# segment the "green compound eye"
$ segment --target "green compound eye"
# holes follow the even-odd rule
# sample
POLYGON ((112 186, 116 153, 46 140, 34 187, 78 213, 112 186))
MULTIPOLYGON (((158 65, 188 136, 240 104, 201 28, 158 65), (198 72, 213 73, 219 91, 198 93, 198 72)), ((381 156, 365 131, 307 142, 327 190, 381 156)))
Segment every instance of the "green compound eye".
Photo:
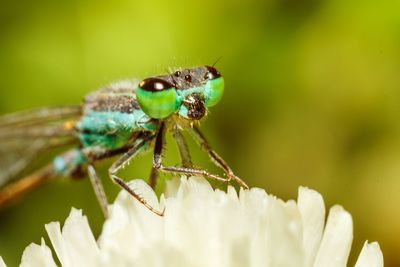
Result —
POLYGON ((208 80, 207 81, 205 85, 205 91, 206 105, 207 107, 211 107, 217 104, 221 99, 223 95, 224 89, 224 79, 221 75, 218 70, 211 66, 205 66, 207 70, 204 79, 208 80))
POLYGON ((207 107, 211 107, 217 104, 221 99, 223 95, 224 89, 224 79, 221 75, 220 77, 213 79, 207 81, 205 87, 206 105, 207 107))
POLYGON ((176 91, 172 84, 162 79, 158 78, 149 78, 140 82, 139 86, 136 91, 136 97, 139 104, 144 113, 145 113, 152 118, 159 119, 165 118, 169 116, 173 113, 177 111, 179 106, 179 99, 176 91))

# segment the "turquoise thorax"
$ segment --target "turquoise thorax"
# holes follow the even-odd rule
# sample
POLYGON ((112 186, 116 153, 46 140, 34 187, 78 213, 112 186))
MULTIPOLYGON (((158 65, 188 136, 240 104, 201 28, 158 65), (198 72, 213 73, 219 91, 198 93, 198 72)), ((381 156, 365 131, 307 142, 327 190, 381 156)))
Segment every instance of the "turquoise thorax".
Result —
POLYGON ((101 112, 93 111, 86 114, 82 118, 78 123, 76 127, 79 132, 79 139, 84 147, 97 146, 107 149, 117 149, 125 146, 133 134, 138 131, 155 131, 158 127, 158 122, 151 119, 140 109, 136 109, 132 113, 112 112, 101 112))

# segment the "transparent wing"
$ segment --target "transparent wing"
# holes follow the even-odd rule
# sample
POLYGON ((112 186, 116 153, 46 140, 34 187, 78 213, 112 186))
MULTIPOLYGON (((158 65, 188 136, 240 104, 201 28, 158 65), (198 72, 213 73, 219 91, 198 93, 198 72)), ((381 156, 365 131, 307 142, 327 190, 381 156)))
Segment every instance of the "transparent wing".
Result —
POLYGON ((76 116, 80 115, 82 110, 82 106, 67 106, 63 107, 51 107, 41 108, 30 110, 13 113, 0 116, 0 130, 6 128, 18 127, 22 127, 30 125, 41 124, 48 122, 57 121, 76 116))
POLYGON ((77 138, 75 137, 74 126, 76 119, 81 115, 81 107, 58 107, 56 108, 45 108, 11 114, 0 117, 0 188, 14 179, 31 164, 31 162, 37 159, 47 150, 71 144, 77 142, 77 138))

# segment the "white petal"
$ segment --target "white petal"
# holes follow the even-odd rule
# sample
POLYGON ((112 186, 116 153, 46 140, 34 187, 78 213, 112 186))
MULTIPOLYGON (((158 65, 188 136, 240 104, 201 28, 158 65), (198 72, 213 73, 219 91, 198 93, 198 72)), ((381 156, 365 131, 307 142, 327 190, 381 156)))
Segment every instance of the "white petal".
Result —
POLYGON ((178 190, 176 198, 178 199, 182 199, 182 200, 188 197, 194 200, 193 196, 195 195, 197 200, 200 201, 206 200, 202 197, 206 196, 210 196, 214 191, 210 184, 207 181, 207 180, 201 177, 190 177, 190 179, 185 178, 187 177, 182 177, 181 180, 180 186, 178 190))
POLYGON ((144 181, 141 179, 135 179, 137 180, 133 180, 128 183, 128 186, 132 189, 138 194, 151 206, 157 210, 159 210, 160 209, 158 200, 156 195, 152 188, 144 181))
POLYGON ((347 262, 351 246, 353 236, 352 221, 351 215, 340 206, 336 205, 331 208, 329 213, 327 222, 326 226, 321 243, 314 265, 314 267, 341 267, 341 266, 345 267, 347 262))
MULTIPOLYGON (((150 246, 154 242, 160 239, 163 235, 163 227, 162 222, 163 218, 153 213, 141 203, 125 191, 121 191, 114 203, 110 208, 110 216, 104 224, 102 233, 98 240, 102 251, 120 256, 133 261, 140 256, 140 248, 150 246)), ((160 208, 156 195, 149 185, 142 180, 134 180, 129 182, 129 186, 141 195, 146 201, 150 205, 156 209, 160 208)), ((110 260, 102 254, 104 262, 110 260)))
POLYGON ((189 179, 182 177, 180 186, 174 198, 166 198, 166 211, 164 219, 164 225, 165 229, 164 240, 169 247, 183 254, 190 246, 190 253, 186 253, 187 261, 192 263, 188 266, 195 264, 198 266, 224 266, 223 262, 225 261, 227 253, 229 253, 230 244, 229 239, 225 239, 226 244, 223 244, 221 236, 224 236, 226 229, 232 229, 232 224, 226 221, 229 217, 223 218, 220 209, 227 203, 222 200, 220 192, 214 192, 208 183, 203 178, 193 177, 189 179))
POLYGON ((52 222, 50 223, 45 225, 45 227, 51 242, 60 262, 62 266, 67 267, 72 266, 72 262, 70 260, 68 253, 67 248, 62 236, 59 222, 52 222))
POLYGON ((311 266, 315 259, 321 240, 323 232, 325 220, 325 211, 324 202, 322 196, 317 192, 313 190, 309 189, 305 187, 299 187, 298 200, 298 207, 302 218, 303 228, 303 244, 306 260, 306 266, 311 266))
MULTIPOLYGON (((166 206, 164 217, 157 216, 125 191, 121 191, 114 203, 110 208, 110 216, 105 222, 101 236, 97 244, 86 219, 81 212, 73 208, 61 232, 59 223, 52 223, 45 226, 62 266, 66 267, 95 266, 101 267, 116 266, 155 267, 204 266, 239 267, 243 266, 256 267, 294 266, 341 267, 346 265, 352 241, 352 220, 350 214, 339 206, 331 208, 324 231, 324 203, 321 195, 314 191, 306 188, 299 188, 298 204, 292 200, 286 202, 266 193, 264 189, 254 188, 247 190, 241 189, 238 195, 233 187, 228 186, 227 192, 213 189, 206 179, 196 177, 187 178, 183 176, 179 181, 168 182, 166 193, 158 200, 153 190, 143 180, 135 180, 127 184, 144 198, 148 204, 157 209, 161 206, 166 206)), ((24 253, 22 267, 31 266, 55 266, 49 249, 42 242, 42 246, 30 245, 24 253)), ((378 245, 374 243, 365 245, 355 267, 383 267, 383 257, 378 245)), ((0 267, 5 266, 0 257, 0 267)))
POLYGON ((88 222, 87 217, 82 215, 82 211, 72 208, 71 212, 64 225, 62 230, 62 234, 66 242, 72 246, 76 252, 78 257, 83 257, 83 256, 87 259, 87 263, 92 262, 99 254, 99 250, 97 245, 96 240, 92 232, 88 222))
POLYGON ((234 187, 230 185, 229 185, 227 189, 227 196, 234 200, 238 201, 238 195, 234 187))
POLYGON ((56 267, 50 248, 46 246, 44 239, 42 237, 41 241, 41 245, 38 245, 33 243, 28 246, 24 251, 22 256, 22 260, 20 266, 21 267, 56 267))
POLYGON ((63 232, 60 231, 60 224, 57 222, 50 223, 45 226, 51 241, 59 259, 63 266, 90 266, 94 265, 99 254, 98 248, 94 237, 92 233, 86 217, 82 215, 82 211, 73 208, 70 213, 69 217, 67 219, 63 228, 63 232))
POLYGON ((373 242, 369 244, 368 245, 368 241, 366 241, 360 254, 356 264, 355 267, 383 267, 384 265, 383 255, 378 243, 377 242, 373 242))
POLYGON ((0 255, 0 267, 7 267, 2 257, 0 255))
POLYGON ((268 210, 267 233, 266 239, 267 239, 267 252, 266 254, 269 262, 269 266, 297 266, 299 267, 304 266, 304 255, 302 241, 301 224, 301 217, 297 207, 294 201, 290 201, 285 203, 279 200, 275 199, 273 205, 270 206, 268 210))
POLYGON ((164 195, 168 198, 171 197, 175 197, 180 186, 180 179, 170 179, 166 181, 166 186, 164 191, 164 195))

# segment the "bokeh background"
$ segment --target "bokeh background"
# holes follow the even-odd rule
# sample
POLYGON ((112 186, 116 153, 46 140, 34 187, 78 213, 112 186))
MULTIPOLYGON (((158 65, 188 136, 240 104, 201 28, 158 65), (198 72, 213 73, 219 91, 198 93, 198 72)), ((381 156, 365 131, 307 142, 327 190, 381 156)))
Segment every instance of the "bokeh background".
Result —
MULTIPOLYGON (((322 192, 328 207, 336 203, 343 205, 354 217, 354 238, 351 264, 366 239, 379 241, 384 254, 385 266, 400 266, 400 96, 400 2, 387 0, 378 1, 368 0, 281 0, 163 1, 96 1, 2 0, 0 11, 0 112, 5 113, 34 107, 80 103, 85 94, 113 80, 164 73, 167 68, 211 64, 222 55, 217 67, 226 78, 226 93, 221 103, 214 108, 202 127, 209 140, 236 172, 252 186, 261 187, 283 199, 296 198, 298 185, 304 185, 322 192)), ((83 209, 96 233, 101 230, 102 216, 89 183, 86 179, 78 182, 62 180, 49 184, 30 194, 21 202, 0 212, 0 253, 10 266, 16 266, 25 247, 32 241, 39 242, 41 236, 45 236, 44 224, 55 220, 64 221, 72 206, 83 209)), ((137 160, 123 175, 127 178, 148 177, 151 159, 149 155, 137 160)), ((105 176, 109 161, 97 166, 111 200, 119 190, 105 176)), ((198 165, 215 170, 207 159, 191 141, 190 146, 198 165)), ((176 148, 169 142, 167 155, 168 163, 178 163, 176 148)))

